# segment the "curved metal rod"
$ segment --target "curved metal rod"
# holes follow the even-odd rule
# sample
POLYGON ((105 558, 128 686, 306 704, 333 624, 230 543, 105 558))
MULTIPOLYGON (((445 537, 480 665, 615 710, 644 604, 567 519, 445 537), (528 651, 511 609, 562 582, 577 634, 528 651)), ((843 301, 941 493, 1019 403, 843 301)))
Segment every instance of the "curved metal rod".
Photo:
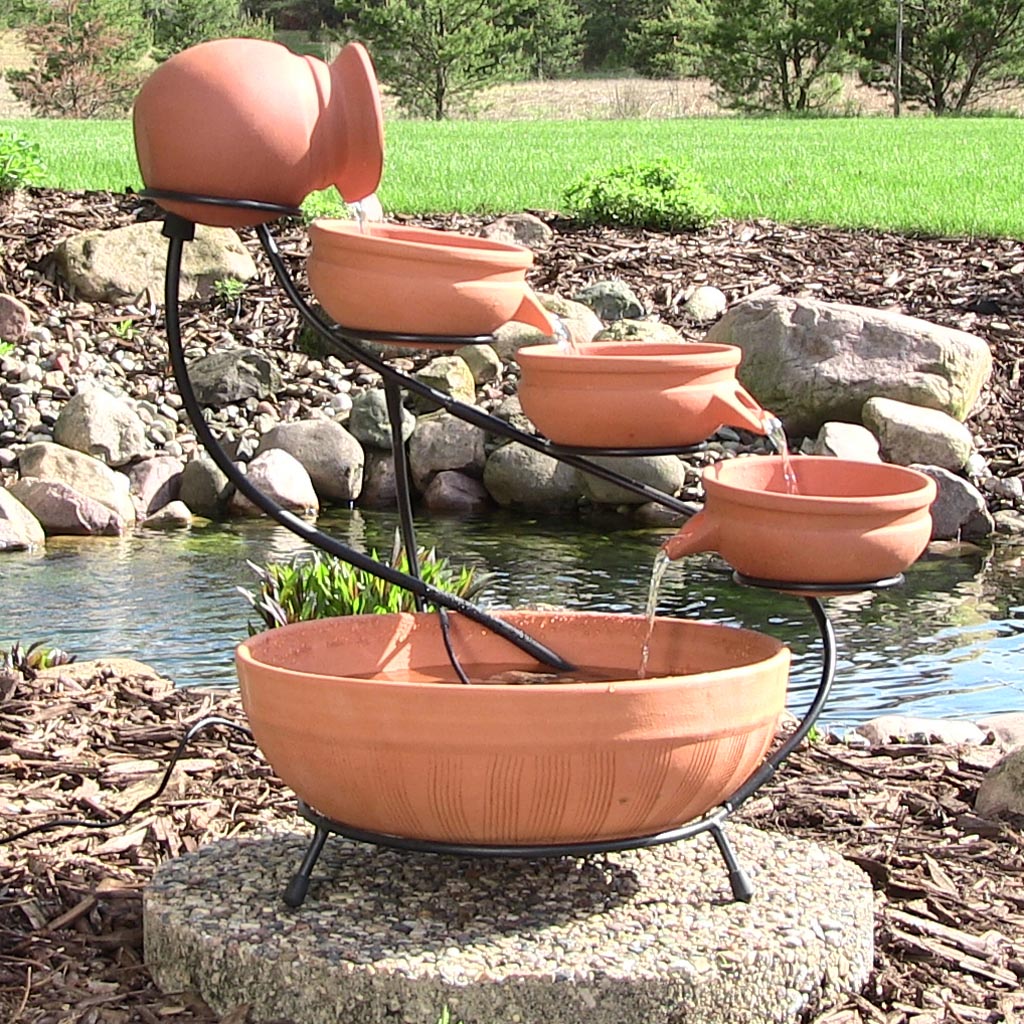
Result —
POLYGON ((477 407, 458 400, 398 370, 366 350, 359 344, 369 332, 357 333, 340 325, 334 328, 314 311, 299 292, 281 257, 275 241, 266 224, 256 225, 257 233, 281 287, 307 324, 332 348, 345 358, 357 360, 387 380, 396 381, 407 390, 429 400, 455 416, 490 433, 516 441, 528 447, 689 517, 699 511, 699 506, 682 500, 555 445, 546 439, 527 434, 477 407))
POLYGON ((179 295, 181 260, 184 242, 193 236, 194 224, 171 213, 165 220, 164 233, 169 240, 165 287, 165 314, 171 364, 183 404, 200 440, 218 467, 244 496, 269 516, 311 544, 369 573, 483 625, 537 660, 560 671, 571 671, 574 666, 526 633, 457 596, 437 589, 421 580, 377 561, 319 530, 263 494, 237 467, 221 446, 207 424, 201 407, 192 388, 182 345, 179 316, 179 295))

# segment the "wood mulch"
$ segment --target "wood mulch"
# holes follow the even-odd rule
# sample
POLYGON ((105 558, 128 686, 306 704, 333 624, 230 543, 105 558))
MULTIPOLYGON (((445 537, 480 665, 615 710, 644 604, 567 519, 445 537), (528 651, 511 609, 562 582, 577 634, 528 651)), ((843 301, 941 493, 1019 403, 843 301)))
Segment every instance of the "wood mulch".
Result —
MULTIPOLYGON (((218 1016, 193 994, 157 992, 144 967, 140 894, 158 863, 221 837, 252 835, 271 822, 294 821, 292 800, 245 738, 218 724, 189 743, 163 794, 123 822, 120 817, 155 793, 165 766, 187 729, 211 715, 244 724, 238 696, 234 692, 180 690, 136 663, 112 661, 47 670, 33 681, 18 681, 0 705, 0 1019, 11 1024, 154 1024, 160 1022, 241 1024, 251 1019, 245 1005, 218 1016), (24 830, 59 819, 59 827, 19 837, 24 830), (72 821, 98 823, 100 829, 74 825, 72 821)), ((997 757, 994 748, 891 746, 868 751, 818 744, 798 751, 740 813, 745 822, 837 847, 873 879, 876 903, 876 970, 865 991, 813 1017, 820 1024, 935 1024, 947 1021, 1010 1023, 1024 1019, 1024 842, 1019 825, 979 819, 970 809, 980 778, 997 757)))

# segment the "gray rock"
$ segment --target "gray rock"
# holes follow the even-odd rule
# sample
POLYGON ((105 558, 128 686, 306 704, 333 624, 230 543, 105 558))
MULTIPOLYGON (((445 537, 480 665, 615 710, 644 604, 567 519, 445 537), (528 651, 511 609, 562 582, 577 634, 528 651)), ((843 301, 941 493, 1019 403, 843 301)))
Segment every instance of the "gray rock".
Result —
MULTIPOLYGON (((153 302, 163 302, 167 239, 162 236, 162 221, 149 221, 108 230, 94 229, 72 236, 59 245, 55 254, 61 272, 79 298, 121 304, 134 301, 144 294, 153 302)), ((257 274, 254 261, 233 230, 198 225, 195 240, 184 246, 180 291, 182 298, 207 297, 213 294, 214 283, 222 279, 249 280, 257 274)))
POLYGON ((679 331, 670 325, 658 320, 621 319, 602 329, 593 338, 593 342, 626 342, 679 344, 684 340, 679 331))
POLYGON ((250 398, 260 399, 267 398, 282 388, 282 377, 268 358, 259 351, 245 348, 232 348, 211 353, 192 362, 188 367, 189 374, 197 399, 201 404, 221 408, 230 404, 243 402, 250 398))
MULTIPOLYGON (((355 438, 365 446, 384 451, 392 451, 392 437, 385 392, 382 388, 372 388, 353 396, 352 407, 347 423, 347 429, 355 438)), ((401 418, 401 434, 404 442, 409 440, 416 426, 416 417, 403 406, 401 418)))
POLYGON ((571 509, 577 505, 581 492, 576 471, 545 454, 514 442, 496 449, 487 459, 483 478, 484 486, 495 502, 504 507, 520 506, 556 511, 571 509))
POLYGON ((414 484, 419 491, 424 492, 435 474, 445 471, 456 471, 479 478, 483 471, 485 462, 484 433, 480 428, 465 422, 447 413, 440 413, 421 418, 409 443, 409 467, 414 484))
POLYGON ((996 511, 993 516, 995 528, 998 533, 1008 536, 1017 537, 1024 535, 1024 514, 1009 509, 996 511))
POLYGON ((197 456, 186 463, 182 474, 179 497, 194 514, 212 519, 218 518, 224 513, 233 488, 226 475, 206 452, 200 452, 197 456))
POLYGON ((509 321, 498 328, 494 333, 492 345, 499 358, 506 360, 514 358, 516 352, 521 348, 528 346, 542 344, 551 344, 553 339, 536 328, 514 321, 509 321))
POLYGON ((277 424, 260 439, 256 454, 273 449, 283 449, 300 462, 308 474, 320 501, 346 504, 358 499, 362 487, 364 453, 359 441, 341 425, 329 419, 310 419, 277 424))
POLYGON ((107 505, 58 480, 24 477, 11 486, 11 492, 37 519, 48 536, 70 535, 79 536, 97 535, 116 536, 125 533, 129 524, 107 505))
POLYGON ((375 449, 366 449, 363 475, 363 485, 359 501, 360 507, 373 508, 396 508, 397 488, 394 460, 391 453, 375 449))
POLYGON ((29 550, 45 545, 45 531, 36 517, 8 490, 0 487, 0 552, 29 550))
POLYGON ((495 380, 500 376, 502 369, 502 361, 495 350, 491 345, 482 344, 462 346, 454 354, 464 360, 469 368, 477 385, 489 383, 495 380))
POLYGON ((140 512, 140 517, 144 519, 173 501, 179 498, 184 468, 184 464, 178 459, 164 455, 149 458, 130 466, 126 472, 129 480, 130 491, 140 512))
POLYGON ((11 295, 4 294, 0 296, 0 340, 13 344, 18 344, 25 339, 31 326, 31 313, 28 307, 18 299, 11 295))
MULTIPOLYGON (((275 448, 266 450, 255 456, 245 468, 246 477, 258 490, 284 508, 305 515, 319 511, 319 503, 315 489, 308 473, 297 459, 282 449, 275 448)), ((228 506, 230 513, 242 516, 254 516, 264 514, 240 492, 236 490, 229 499, 228 506)))
POLYGON ((1024 746, 1024 712, 1010 712, 991 715, 977 721, 977 726, 992 736, 999 745, 1008 750, 1024 746))
POLYGON ((455 471, 447 470, 439 473, 432 479, 423 496, 426 508, 433 513, 473 514, 481 512, 490 507, 490 500, 486 490, 479 480, 455 471))
POLYGON ((987 732, 970 722, 895 715, 885 715, 871 720, 857 728, 856 732, 866 738, 874 746, 897 742, 925 744, 964 744, 981 745, 987 738, 987 732))
POLYGON ((814 442, 811 453, 815 455, 833 456, 856 461, 880 462, 879 443, 869 430, 860 425, 834 421, 830 421, 823 425, 814 442))
POLYGON ((143 457, 152 451, 146 436, 146 427, 136 410, 134 403, 126 398, 114 396, 101 387, 94 387, 74 395, 64 404, 53 428, 54 442, 95 457, 112 467, 119 467, 143 457))
POLYGON ((918 464, 911 467, 932 477, 937 485, 937 496, 930 509, 932 520, 932 540, 948 540, 953 539, 974 540, 989 536, 993 532, 994 523, 983 496, 970 482, 940 467, 918 464))
POLYGON ((717 319, 724 314, 728 306, 727 296, 718 288, 708 285, 703 285, 695 288, 683 305, 683 310, 692 318, 701 322, 705 322, 717 319))
MULTIPOLYGON (((540 295, 540 299, 545 308, 559 318, 567 331, 571 342, 575 344, 584 344, 590 342, 603 327, 603 323, 591 308, 582 303, 552 295, 540 295)), ((539 335, 545 342, 550 343, 554 340, 549 336, 539 335)), ((499 348, 499 353, 504 357, 505 353, 499 348)))
POLYGON ((521 432, 530 435, 536 435, 536 428, 523 412, 518 395, 511 395, 492 410, 492 414, 497 418, 502 420, 521 432))
POLYGON ((975 802, 975 809, 978 815, 987 818, 997 818, 1006 815, 1024 815, 1024 746, 1009 752, 986 773, 979 787, 975 802))
POLYGON ((187 505, 181 501, 171 501, 146 518, 141 524, 143 528, 159 530, 187 529, 191 526, 193 517, 187 505))
POLYGON ((637 319, 643 317, 646 312, 644 305, 626 283, 620 280, 603 280, 584 287, 573 296, 573 300, 590 307, 601 320, 609 322, 625 319, 637 319))
POLYGON ((134 503, 131 497, 129 481, 126 476, 113 470, 101 461, 83 453, 49 442, 36 442, 22 450, 19 461, 21 479, 35 478, 64 484, 74 492, 105 505, 127 524, 134 523, 136 516, 134 503))
MULTIPOLYGON (((432 359, 413 375, 420 381, 436 390, 457 400, 474 405, 476 398, 476 388, 472 373, 464 360, 460 357, 453 355, 443 355, 432 359)), ((436 403, 418 396, 413 396, 414 408, 421 411, 437 408, 436 403)))
POLYGON ((527 247, 542 246, 548 244, 554 236, 553 230, 538 217, 528 213, 519 213, 501 217, 482 228, 478 234, 493 241, 522 245, 527 247))
POLYGON ((987 475, 981 482, 983 488, 986 492, 1004 500, 1017 504, 1024 500, 1024 481, 1015 476, 1000 478, 987 475))
POLYGON ((992 360, 988 345, 977 336, 896 313, 793 297, 765 296, 734 304, 706 335, 707 342, 738 345, 744 354, 738 377, 762 405, 779 416, 792 436, 813 435, 826 420, 859 421, 862 407, 870 397, 884 397, 944 411, 960 421, 967 417, 990 373, 992 360))
POLYGON ((874 397, 865 403, 862 412, 863 422, 878 438, 881 449, 888 461, 904 466, 921 463, 938 466, 954 472, 964 467, 973 449, 973 441, 969 430, 965 425, 943 412, 881 397, 874 397))
MULTIPOLYGON (((595 457, 591 461, 639 482, 649 485, 666 494, 675 495, 681 491, 685 482, 685 465, 676 455, 658 455, 654 456, 612 457, 595 457)), ((648 498, 624 489, 592 475, 581 471, 579 475, 582 493, 598 504, 644 504, 648 498)))

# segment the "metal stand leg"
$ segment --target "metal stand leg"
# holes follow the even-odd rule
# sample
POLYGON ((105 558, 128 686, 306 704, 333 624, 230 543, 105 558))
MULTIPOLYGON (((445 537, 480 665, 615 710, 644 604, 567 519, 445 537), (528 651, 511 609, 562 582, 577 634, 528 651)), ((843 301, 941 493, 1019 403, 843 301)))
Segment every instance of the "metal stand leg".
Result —
POLYGON ((716 823, 711 825, 709 829, 728 868, 729 879, 734 899, 743 902, 749 902, 753 895, 753 887, 750 877, 740 865, 730 842, 722 829, 721 825, 716 823))
MULTIPOLYGON (((391 431, 393 460, 396 482, 396 491, 402 543, 406 553, 409 575, 420 579, 415 528, 413 517, 409 469, 402 432, 402 414, 401 389, 394 380, 385 379, 384 387, 391 431)), ((426 605, 422 593, 413 593, 414 601, 417 611, 423 611, 426 605)))
POLYGON ((284 901, 289 907, 296 908, 302 905, 307 895, 312 871, 323 849, 326 840, 329 833, 326 829, 317 826, 312 839, 298 871, 287 887, 284 894, 284 901))

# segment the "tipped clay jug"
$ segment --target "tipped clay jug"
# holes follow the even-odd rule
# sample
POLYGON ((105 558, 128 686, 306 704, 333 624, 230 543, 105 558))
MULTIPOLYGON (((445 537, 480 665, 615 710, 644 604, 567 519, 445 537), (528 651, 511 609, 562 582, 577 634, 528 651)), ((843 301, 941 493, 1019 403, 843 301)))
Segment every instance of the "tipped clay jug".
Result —
MULTIPOLYGON (((174 55, 151 74, 136 98, 133 116, 136 152, 143 179, 148 188, 223 198, 249 200, 295 207, 311 192, 334 185, 347 202, 356 202, 377 190, 383 167, 383 127, 375 73, 366 50, 358 43, 347 44, 331 65, 313 57, 296 55, 280 44, 256 39, 221 39, 200 44, 174 55)), ((198 223, 238 227, 275 219, 276 213, 158 199, 161 206, 198 223)))

